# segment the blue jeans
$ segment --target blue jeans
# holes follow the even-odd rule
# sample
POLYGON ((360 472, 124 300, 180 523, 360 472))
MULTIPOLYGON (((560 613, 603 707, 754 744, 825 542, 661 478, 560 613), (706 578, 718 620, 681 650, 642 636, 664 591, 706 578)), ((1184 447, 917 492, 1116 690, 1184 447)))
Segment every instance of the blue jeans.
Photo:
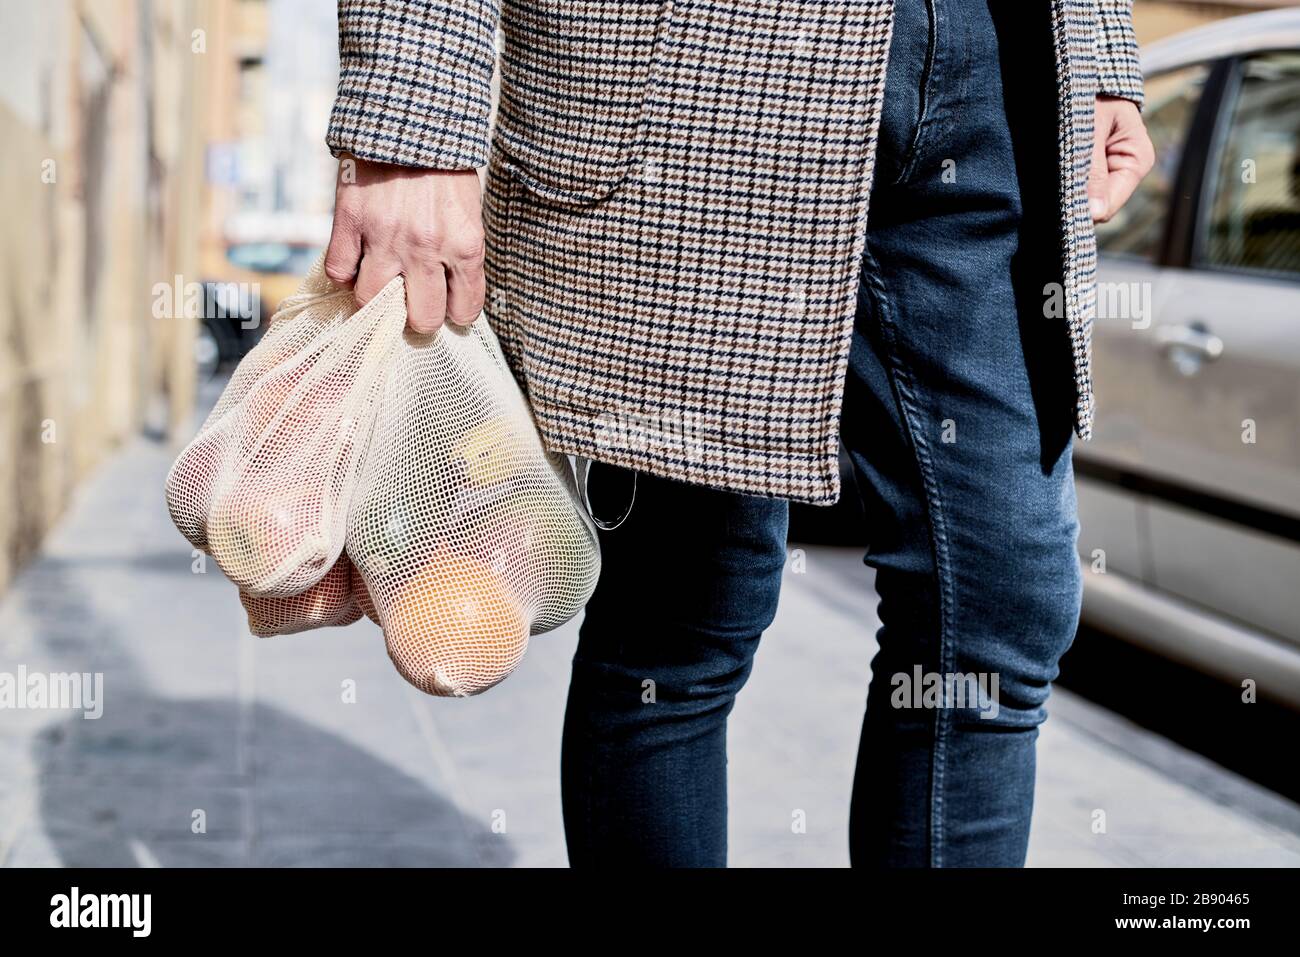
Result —
MULTIPOLYGON (((867 564, 875 568, 881 626, 855 773, 849 840, 855 866, 1020 866, 1024 863, 1033 800, 1036 740, 1051 682, 1076 630, 1081 584, 1075 550, 1076 512, 1070 457, 1074 390, 1064 320, 1044 316, 1044 286, 1061 278, 1057 191, 1056 96, 1048 6, 1009 0, 897 0, 867 242, 840 427, 868 518, 867 564), (921 707, 897 707, 891 698, 919 676, 947 690, 921 707)), ((726 721, 762 634, 775 615, 786 552, 787 504, 640 476, 631 517, 601 538, 605 569, 582 626, 566 712, 562 764, 564 818, 571 864, 720 866, 726 863, 726 721)), ((621 470, 596 466, 591 484, 627 482, 621 470)))

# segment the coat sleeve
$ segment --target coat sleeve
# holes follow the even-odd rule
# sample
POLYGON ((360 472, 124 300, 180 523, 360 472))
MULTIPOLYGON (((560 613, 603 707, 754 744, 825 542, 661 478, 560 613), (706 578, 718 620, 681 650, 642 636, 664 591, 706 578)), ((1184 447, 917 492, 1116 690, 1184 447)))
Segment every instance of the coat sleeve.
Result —
POLYGON ((1141 106, 1143 102, 1143 81, 1132 17, 1132 0, 1097 0, 1099 7, 1099 22, 1096 43, 1099 79, 1099 93, 1129 99, 1141 106))
POLYGON ((334 155, 347 152, 364 159, 401 165, 443 169, 470 169, 487 163, 491 80, 496 58, 495 36, 499 13, 499 0, 338 0, 340 76, 326 141, 334 155))

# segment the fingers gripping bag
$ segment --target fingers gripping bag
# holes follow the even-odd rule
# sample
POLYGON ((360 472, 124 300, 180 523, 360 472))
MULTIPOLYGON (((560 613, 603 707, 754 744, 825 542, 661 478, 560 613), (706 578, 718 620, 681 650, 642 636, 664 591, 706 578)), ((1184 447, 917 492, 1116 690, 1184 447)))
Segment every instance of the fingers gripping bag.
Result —
POLYGON ((167 502, 175 525, 195 547, 207 552, 242 592, 251 597, 294 597, 322 580, 336 563, 344 547, 348 506, 357 482, 389 351, 400 335, 388 319, 404 292, 391 285, 359 311, 349 291, 331 285, 318 261, 296 294, 282 305, 263 339, 243 360, 199 433, 176 460, 166 482, 167 502))

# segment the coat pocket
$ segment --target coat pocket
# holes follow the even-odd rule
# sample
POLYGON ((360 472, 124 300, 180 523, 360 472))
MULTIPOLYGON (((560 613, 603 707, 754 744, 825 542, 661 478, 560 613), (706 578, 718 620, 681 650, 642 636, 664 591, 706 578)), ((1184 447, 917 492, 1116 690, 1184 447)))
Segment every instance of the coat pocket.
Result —
POLYGON ((657 78, 661 71, 674 0, 506 0, 503 5, 500 102, 497 123, 497 143, 519 181, 539 197, 566 205, 582 205, 604 199, 628 174, 640 155, 657 78))

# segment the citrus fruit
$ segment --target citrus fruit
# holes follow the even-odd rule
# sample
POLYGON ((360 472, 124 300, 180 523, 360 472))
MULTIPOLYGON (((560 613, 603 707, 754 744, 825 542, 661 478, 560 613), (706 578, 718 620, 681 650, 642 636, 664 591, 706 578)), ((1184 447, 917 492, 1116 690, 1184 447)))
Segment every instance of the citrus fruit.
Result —
POLYGON ((523 656, 529 636, 529 621, 516 597, 492 568, 476 559, 439 546, 428 563, 397 589, 386 610, 385 634, 389 655, 404 678, 428 694, 460 697, 478 693, 500 682, 513 670, 523 656))

